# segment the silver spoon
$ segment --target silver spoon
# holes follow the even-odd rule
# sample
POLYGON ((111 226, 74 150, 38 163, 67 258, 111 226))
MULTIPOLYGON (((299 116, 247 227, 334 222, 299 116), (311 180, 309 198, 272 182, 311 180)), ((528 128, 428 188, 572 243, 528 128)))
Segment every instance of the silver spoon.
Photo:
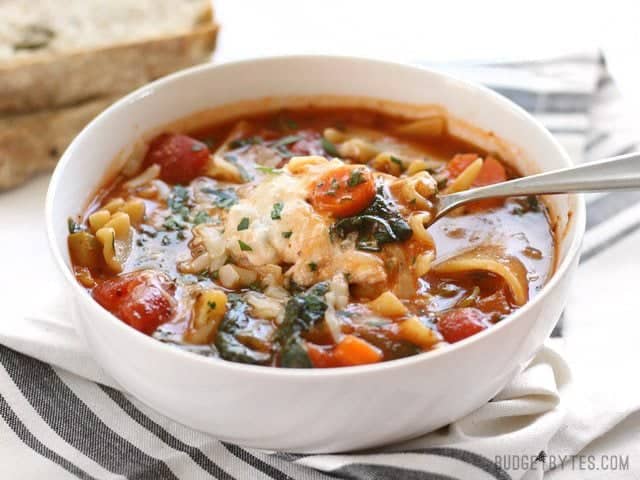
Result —
POLYGON ((528 195, 596 192, 616 190, 627 190, 640 189, 640 152, 636 152, 582 165, 520 178, 483 187, 475 188, 456 193, 438 196, 436 203, 436 212, 430 223, 434 222, 452 210, 469 202, 491 198, 528 195))

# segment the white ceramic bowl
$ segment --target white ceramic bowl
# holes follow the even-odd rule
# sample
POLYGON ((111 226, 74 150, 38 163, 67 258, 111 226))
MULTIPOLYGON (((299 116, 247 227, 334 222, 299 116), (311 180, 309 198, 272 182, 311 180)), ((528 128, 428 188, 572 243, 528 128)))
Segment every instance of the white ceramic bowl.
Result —
POLYGON ((392 63, 343 57, 301 56, 251 60, 219 65, 206 65, 174 74, 142 88, 114 104, 89 124, 65 152, 52 178, 46 202, 46 222, 53 255, 67 283, 72 300, 74 321, 99 364, 131 393, 156 410, 184 424, 230 442, 258 448, 302 452, 332 452, 369 447, 418 436, 459 418, 491 399, 535 355, 559 318, 577 262, 584 228, 585 209, 579 197, 559 196, 551 199, 559 234, 558 265, 554 275, 536 298, 498 325, 442 350, 375 365, 310 371, 251 366, 205 358, 167 346, 129 327, 98 305, 73 277, 67 249, 67 217, 78 214, 105 176, 115 156, 146 132, 203 109, 242 100, 271 96, 326 94, 368 96, 409 103, 443 105, 453 115, 494 133, 521 148, 520 166, 524 173, 570 166, 570 160, 552 136, 529 115, 504 98, 480 86, 465 83, 436 72, 392 63))

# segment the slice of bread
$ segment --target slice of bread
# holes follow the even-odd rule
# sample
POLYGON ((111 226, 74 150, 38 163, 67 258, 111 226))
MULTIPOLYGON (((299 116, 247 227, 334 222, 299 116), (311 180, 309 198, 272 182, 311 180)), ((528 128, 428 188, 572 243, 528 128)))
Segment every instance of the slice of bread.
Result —
POLYGON ((119 97, 117 96, 96 100, 91 100, 77 105, 32 113, 22 114, 0 117, 0 191, 18 185, 34 174, 53 169, 59 157, 74 137, 86 124, 119 97))
POLYGON ((124 93, 163 75, 205 60, 211 55, 216 39, 217 27, 214 22, 209 0, 65 0, 62 8, 60 0, 40 0, 34 3, 21 0, 3 0, 0 6, 0 114, 23 112, 69 105, 89 99, 124 93))
POLYGON ((0 131, 0 190, 18 185, 34 173, 51 169, 74 136, 97 114, 122 95, 150 81, 177 70, 208 60, 214 48, 218 29, 208 0, 64 0, 62 9, 60 0, 41 0, 34 2, 19 0, 0 0, 0 131))

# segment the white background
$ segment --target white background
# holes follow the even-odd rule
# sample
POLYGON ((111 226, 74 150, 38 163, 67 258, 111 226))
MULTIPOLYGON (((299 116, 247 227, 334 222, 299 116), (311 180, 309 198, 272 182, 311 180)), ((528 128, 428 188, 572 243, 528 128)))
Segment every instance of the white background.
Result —
POLYGON ((605 52, 610 67, 630 104, 640 109, 640 1, 543 0, 479 1, 446 0, 434 1, 406 0, 328 0, 318 1, 286 0, 214 0, 216 15, 222 26, 215 60, 220 61, 259 56, 298 53, 323 53, 366 56, 408 62, 444 62, 468 60, 524 59, 584 51, 600 48, 605 52))

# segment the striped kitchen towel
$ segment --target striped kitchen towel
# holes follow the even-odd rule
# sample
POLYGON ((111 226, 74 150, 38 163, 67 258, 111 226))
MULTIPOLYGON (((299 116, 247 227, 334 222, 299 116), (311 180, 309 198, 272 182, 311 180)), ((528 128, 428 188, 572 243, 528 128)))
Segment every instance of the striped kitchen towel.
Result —
MULTIPOLYGON (((259 451, 221 442, 165 418, 125 393, 94 364, 67 320, 63 292, 54 292, 58 302, 44 314, 0 322, 0 436, 0 479, 194 479, 283 479, 306 480, 338 478, 355 479, 540 479, 545 471, 552 479, 591 478, 602 471, 582 471, 567 460, 587 451, 597 456, 602 443, 610 450, 622 445, 631 465, 640 468, 640 451, 616 437, 606 444, 608 436, 640 409, 640 393, 621 377, 622 389, 611 372, 620 372, 619 358, 636 353, 631 342, 616 342, 616 337, 606 336, 608 326, 615 323, 616 335, 624 336, 625 323, 590 315, 592 302, 606 306, 612 317, 623 318, 634 292, 630 268, 640 264, 640 253, 629 248, 630 242, 640 242, 640 193, 619 193, 589 196, 588 229, 577 291, 573 294, 564 316, 563 327, 525 370, 490 403, 451 425, 416 440, 372 451, 335 455, 299 455, 259 451), (566 359, 570 363, 575 379, 571 380, 566 359)), ((430 65, 465 78, 482 82, 528 109, 563 143, 576 163, 635 150, 636 142, 624 125, 624 106, 599 54, 587 54, 550 60, 503 64, 430 65)), ((0 204, 17 200, 21 192, 12 192, 0 198, 0 204)))

